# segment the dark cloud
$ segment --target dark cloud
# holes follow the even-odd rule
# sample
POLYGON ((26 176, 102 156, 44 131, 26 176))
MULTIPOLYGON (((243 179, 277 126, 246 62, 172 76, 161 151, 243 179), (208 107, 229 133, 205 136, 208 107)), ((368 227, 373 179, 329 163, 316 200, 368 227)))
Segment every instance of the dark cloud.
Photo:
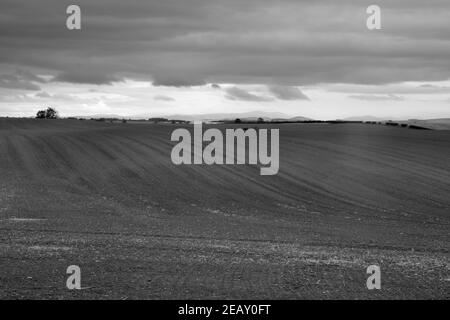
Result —
POLYGON ((420 86, 419 87, 418 93, 450 93, 450 87, 446 86, 441 86, 429 84, 425 84, 420 86))
POLYGON ((401 101, 405 99, 403 98, 393 94, 390 94, 386 95, 352 95, 348 97, 350 98, 359 100, 372 101, 401 101))
POLYGON ((42 91, 37 93, 36 92, 35 97, 44 98, 50 98, 53 96, 48 93, 44 91, 42 91))
POLYGON ((0 87, 10 89, 17 89, 24 90, 37 91, 42 89, 37 85, 30 82, 26 82, 21 80, 14 79, 1 77, 0 80, 0 87))
POLYGON ((154 100, 160 101, 164 101, 168 102, 175 101, 175 99, 171 97, 163 95, 156 95, 155 97, 154 95, 154 100))
POLYGON ((28 71, 20 69, 17 69, 14 73, 6 74, 0 74, 0 87, 10 89, 17 89, 24 90, 37 91, 41 90, 39 86, 35 83, 42 83, 46 81, 39 77, 28 71))
POLYGON ((281 86, 270 86, 269 89, 272 94, 277 98, 281 100, 310 100, 301 90, 295 87, 281 86))
POLYGON ((382 86, 374 85, 356 85, 344 84, 328 85, 326 90, 331 92, 350 93, 356 93, 366 95, 395 95, 406 94, 404 95, 413 94, 431 94, 446 93, 450 93, 450 87, 446 86, 440 86, 431 84, 417 85, 397 83, 382 86))
POLYGON ((257 102, 264 102, 271 101, 274 99, 270 98, 256 95, 248 92, 240 88, 236 87, 233 87, 226 89, 226 98, 232 100, 252 101, 257 102))
POLYGON ((63 82, 77 83, 84 84, 93 84, 97 85, 110 84, 114 82, 122 81, 123 80, 114 75, 106 74, 94 69, 92 70, 83 70, 85 71, 77 70, 67 72, 63 72, 54 77, 53 77, 52 81, 63 82))
MULTIPOLYGON (((74 96, 67 94, 51 94, 45 91, 42 91, 35 94, 34 95, 35 98, 50 98, 54 101, 74 101, 75 99, 80 102, 87 101, 84 99, 79 99, 81 98, 76 99, 74 96)), ((32 98, 30 97, 29 97, 30 99, 32 98)))
MULTIPOLYGON (((321 83, 348 83, 375 84, 408 81, 430 81, 445 80, 450 77, 450 35, 448 25, 450 2, 446 0, 380 0, 376 3, 381 6, 383 29, 378 31, 368 31, 365 25, 367 3, 356 0, 331 1, 291 0, 270 1, 266 0, 116 0, 76 1, 82 11, 82 31, 70 31, 65 28, 66 7, 73 2, 64 0, 2 0, 2 18, 0 22, 0 61, 1 65, 37 67, 56 76, 55 80, 77 83, 108 84, 126 77, 151 79, 156 85, 173 86, 187 86, 208 83, 257 83, 271 85, 307 85, 321 83)), ((35 85, 18 81, 17 86, 36 89, 35 85)))
POLYGON ((158 77, 153 81, 153 85, 156 86, 166 86, 179 87, 200 86, 205 84, 205 81, 201 80, 196 80, 193 78, 191 79, 181 76, 179 78, 175 77, 158 77))

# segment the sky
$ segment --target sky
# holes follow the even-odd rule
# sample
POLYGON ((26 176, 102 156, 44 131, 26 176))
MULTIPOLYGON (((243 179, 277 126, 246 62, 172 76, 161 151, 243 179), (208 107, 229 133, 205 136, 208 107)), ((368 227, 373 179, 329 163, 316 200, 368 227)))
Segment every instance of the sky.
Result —
POLYGON ((282 113, 319 119, 333 119, 368 115, 396 119, 411 119, 450 118, 450 0, 381 0, 377 1, 345 0, 338 1, 328 0, 118 0, 0 0, 0 116, 32 116, 41 108, 54 106, 62 116, 86 116, 100 114, 150 117, 163 115, 261 111, 282 113), (81 9, 81 30, 70 30, 66 27, 67 7, 76 3, 81 9), (365 22, 369 16, 365 9, 374 3, 381 8, 381 30, 369 30, 365 22))

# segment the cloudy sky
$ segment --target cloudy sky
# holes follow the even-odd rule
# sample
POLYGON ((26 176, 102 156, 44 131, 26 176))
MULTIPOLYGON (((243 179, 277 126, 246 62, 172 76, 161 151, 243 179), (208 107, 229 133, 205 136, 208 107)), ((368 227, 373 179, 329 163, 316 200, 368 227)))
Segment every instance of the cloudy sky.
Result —
POLYGON ((125 0, 0 0, 0 116, 33 116, 40 107, 55 106, 63 116, 103 114, 114 114, 126 116, 157 116, 161 115, 261 111, 285 113, 323 119, 331 119, 367 115, 394 118, 429 118, 450 117, 450 0, 391 0, 369 1, 347 0, 125 0), (66 25, 66 9, 71 3, 81 6, 81 30, 67 30, 66 25), (367 7, 374 3, 381 7, 382 30, 367 30, 367 7))

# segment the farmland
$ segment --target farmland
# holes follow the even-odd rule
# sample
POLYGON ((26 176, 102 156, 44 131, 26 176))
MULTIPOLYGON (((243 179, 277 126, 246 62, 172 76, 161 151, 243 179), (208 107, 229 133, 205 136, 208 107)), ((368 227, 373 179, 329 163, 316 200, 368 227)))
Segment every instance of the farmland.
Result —
MULTIPOLYGON (((294 299, 449 298, 450 271, 450 131, 416 130, 359 124, 260 124, 253 128, 280 128, 280 169, 276 176, 260 176, 258 166, 213 166, 201 165, 177 166, 171 163, 171 132, 179 126, 170 125, 115 123, 67 120, 0 119, 0 298, 147 299, 196 299, 200 298, 237 299, 294 299), (370 291, 366 289, 366 268, 374 263, 382 269, 382 290, 370 291), (69 291, 66 287, 66 267, 77 264, 82 270, 82 290, 69 291)), ((230 124, 218 128, 238 127, 230 124)))

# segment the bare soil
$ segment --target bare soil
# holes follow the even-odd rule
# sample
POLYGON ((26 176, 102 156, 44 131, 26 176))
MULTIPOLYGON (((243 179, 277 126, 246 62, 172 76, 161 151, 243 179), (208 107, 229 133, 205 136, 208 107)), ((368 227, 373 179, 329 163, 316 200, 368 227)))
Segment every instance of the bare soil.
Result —
POLYGON ((0 298, 7 299, 332 299, 448 299, 450 283, 450 131, 427 131, 359 124, 289 124, 260 126, 280 129, 280 170, 277 176, 260 176, 257 166, 174 166, 170 158, 172 125, 100 123, 92 121, 13 119, 0 119, 0 298), (69 291, 66 287, 66 267, 77 264, 82 270, 82 290, 69 291), (369 291, 366 287, 366 268, 373 264, 380 265, 382 274, 382 289, 369 291))

